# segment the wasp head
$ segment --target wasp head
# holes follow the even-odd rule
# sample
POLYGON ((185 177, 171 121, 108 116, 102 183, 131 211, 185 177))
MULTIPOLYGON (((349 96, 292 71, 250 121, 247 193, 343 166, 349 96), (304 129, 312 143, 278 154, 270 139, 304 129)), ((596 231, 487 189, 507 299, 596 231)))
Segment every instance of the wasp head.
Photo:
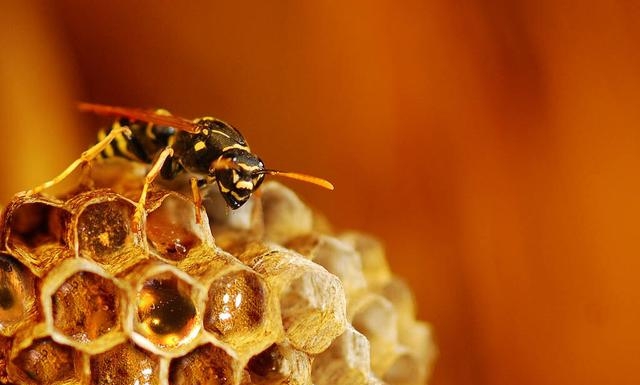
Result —
POLYGON ((226 151, 215 161, 212 164, 209 171, 210 176, 215 179, 221 193, 230 208, 235 209, 239 208, 249 199, 251 195, 260 185, 264 178, 264 164, 257 156, 245 150, 239 149, 232 149, 226 151))

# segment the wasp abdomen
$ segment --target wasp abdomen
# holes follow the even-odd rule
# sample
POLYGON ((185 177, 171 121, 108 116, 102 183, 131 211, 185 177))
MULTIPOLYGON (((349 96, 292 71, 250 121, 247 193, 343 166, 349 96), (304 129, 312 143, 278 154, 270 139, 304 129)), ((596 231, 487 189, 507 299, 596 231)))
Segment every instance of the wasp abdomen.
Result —
POLYGON ((129 119, 121 118, 116 121, 107 129, 101 129, 98 135, 98 140, 101 140, 113 130, 117 127, 127 126, 131 132, 131 136, 127 136, 123 133, 119 133, 106 149, 101 153, 102 158, 122 157, 126 159, 144 163, 151 163, 156 154, 170 144, 171 139, 177 131, 172 127, 155 125, 151 123, 141 122, 130 122, 129 119))

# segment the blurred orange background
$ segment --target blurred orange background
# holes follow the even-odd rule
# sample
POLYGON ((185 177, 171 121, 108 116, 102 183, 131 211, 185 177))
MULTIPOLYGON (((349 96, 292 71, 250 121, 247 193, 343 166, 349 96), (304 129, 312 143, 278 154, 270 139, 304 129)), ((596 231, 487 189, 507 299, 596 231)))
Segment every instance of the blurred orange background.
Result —
POLYGON ((29 1, 5 3, 0 18, 0 98, 2 201, 58 173, 95 139, 95 122, 73 110, 76 99, 144 108, 162 106, 185 117, 215 115, 238 126, 268 166, 326 177, 338 187, 332 193, 294 182, 286 182, 341 229, 356 228, 376 235, 385 242, 394 272, 406 278, 416 293, 420 318, 433 324, 440 351, 431 384, 640 384, 640 267, 639 250, 640 82, 640 5, 631 1, 494 1, 392 0, 245 2, 192 1, 189 5, 166 1, 29 1))

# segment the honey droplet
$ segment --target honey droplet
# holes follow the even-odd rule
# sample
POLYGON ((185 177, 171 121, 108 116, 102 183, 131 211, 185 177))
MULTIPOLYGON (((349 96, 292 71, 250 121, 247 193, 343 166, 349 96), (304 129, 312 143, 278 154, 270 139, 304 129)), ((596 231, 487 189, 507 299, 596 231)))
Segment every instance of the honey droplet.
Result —
POLYGON ((162 256, 170 260, 178 261, 183 259, 191 249, 202 243, 196 232, 194 225, 194 207, 192 203, 173 197, 169 196, 162 202, 161 206, 149 214, 147 218, 147 236, 152 248, 156 250, 162 256))
POLYGON ((163 347, 174 347, 184 344, 191 340, 197 332, 197 313, 195 305, 191 297, 191 289, 189 285, 170 273, 166 273, 146 280, 138 296, 138 312, 139 332, 153 343, 163 347))

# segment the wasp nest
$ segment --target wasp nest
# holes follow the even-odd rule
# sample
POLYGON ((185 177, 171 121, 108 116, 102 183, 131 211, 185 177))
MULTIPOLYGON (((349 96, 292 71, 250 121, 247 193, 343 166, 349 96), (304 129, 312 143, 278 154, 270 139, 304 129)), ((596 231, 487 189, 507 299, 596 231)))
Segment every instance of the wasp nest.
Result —
POLYGON ((6 207, 1 220, 2 248, 0 255, 0 384, 244 384, 425 384, 434 351, 428 324, 416 321, 412 294, 405 284, 390 273, 381 245, 371 237, 356 233, 334 234, 293 192, 274 182, 263 185, 262 195, 231 214, 214 194, 199 224, 192 201, 180 194, 158 188, 149 195, 145 223, 137 230, 131 226, 137 191, 100 188, 94 184, 64 198, 17 195, 6 207))

